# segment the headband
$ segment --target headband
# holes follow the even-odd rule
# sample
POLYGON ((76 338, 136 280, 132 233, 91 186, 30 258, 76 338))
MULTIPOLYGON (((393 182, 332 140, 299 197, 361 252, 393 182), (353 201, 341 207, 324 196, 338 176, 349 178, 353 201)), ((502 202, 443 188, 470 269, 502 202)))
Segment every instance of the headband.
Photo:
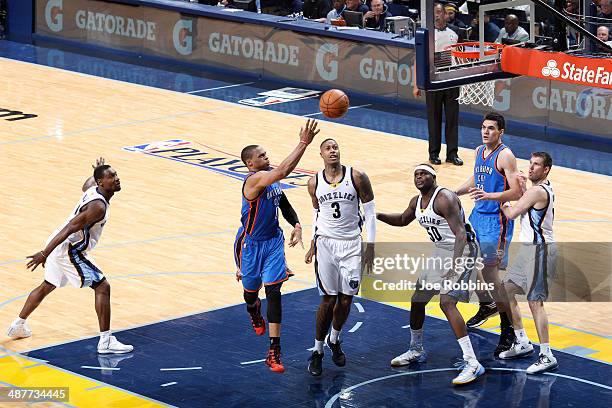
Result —
POLYGON ((414 173, 416 173, 416 171, 421 170, 425 171, 433 175, 433 176, 437 176, 437 175, 434 169, 430 168, 429 166, 423 165, 419 165, 414 168, 414 173))

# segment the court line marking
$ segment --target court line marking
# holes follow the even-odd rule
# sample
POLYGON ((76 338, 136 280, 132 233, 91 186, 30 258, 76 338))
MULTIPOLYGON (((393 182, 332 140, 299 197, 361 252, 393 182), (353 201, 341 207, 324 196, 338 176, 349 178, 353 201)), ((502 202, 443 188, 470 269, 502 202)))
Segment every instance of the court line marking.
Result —
POLYGON ((403 329, 410 328, 410 325, 406 325, 404 326, 400 327, 403 329))
MULTIPOLYGON (((339 399, 341 395, 352 391, 360 387, 373 383, 382 381, 393 378, 410 375, 426 373, 450 371, 459 371, 459 368, 443 368, 437 369, 422 370, 400 373, 370 379, 354 385, 342 390, 330 398, 326 403, 325 408, 332 408, 335 401, 339 399)), ((547 372, 543 375, 555 376, 581 382, 609 390, 612 390, 612 387, 580 378, 554 373, 547 372)), ((498 371, 508 371, 525 372, 527 371, 522 369, 502 368, 485 368, 485 370, 498 371)))
MULTIPOLYGON (((363 104, 365 105, 350 106, 348 109, 348 110, 361 108, 365 107, 372 106, 372 104, 363 104)), ((297 116, 309 117, 312 116, 323 115, 323 113, 319 111, 319 112, 302 115, 294 115, 297 116)))
POLYGON ((167 382, 169 383, 161 384, 161 387, 164 387, 174 385, 178 383, 176 382, 167 382))
POLYGON ((186 367, 168 368, 160 368, 160 371, 174 371, 193 370, 202 370, 202 367, 200 366, 196 367, 186 367))
MULTIPOLYGON (((174 90, 167 89, 136 83, 84 73, 67 69, 54 67, 34 62, 24 61, 17 59, 5 57, 0 57, 0 60, 6 60, 29 65, 35 65, 50 70, 54 70, 66 72, 76 75, 121 83, 137 87, 143 87, 149 89, 155 89, 161 92, 165 92, 184 95, 199 98, 203 98, 223 104, 230 105, 234 107, 239 107, 243 109, 255 110, 261 112, 261 108, 244 105, 237 103, 193 94, 189 94, 174 90)), ((394 133, 390 133, 343 123, 339 123, 328 120, 325 122, 332 125, 349 127, 370 133, 375 133, 386 136, 399 137, 420 141, 426 144, 426 139, 421 139, 405 135, 394 133)), ((612 175, 601 174, 559 165, 556 167, 590 175, 600 176, 610 179, 612 175)), ((291 116, 295 118, 303 118, 303 115, 289 113, 264 109, 264 110, 277 113, 278 114, 291 116)), ((460 148, 473 153, 474 149, 461 146, 460 148)), ((523 161, 528 162, 528 159, 517 159, 523 161)), ((522 137, 518 136, 509 134, 509 136, 522 137)))
POLYGON ((365 310, 364 309, 360 302, 355 302, 354 304, 357 309, 358 309, 359 313, 364 313, 365 310))
POLYGON ((117 367, 104 367, 92 366, 82 365, 81 368, 91 369, 98 370, 105 370, 118 371, 121 369, 117 367))
POLYGON ((239 363, 242 365, 247 365, 259 363, 263 362, 267 359, 258 359, 260 360, 256 360, 244 362, 239 363))
POLYGON ((363 323, 362 321, 358 321, 349 331, 349 333, 353 333, 357 331, 362 325, 363 323))
POLYGON ((104 385, 97 385, 97 386, 86 388, 85 387, 85 391, 89 391, 101 388, 103 388, 106 386, 104 385))
POLYGON ((196 93, 209 91, 223 89, 227 88, 238 87, 240 86, 253 84, 256 82, 247 82, 243 83, 224 86, 215 87, 211 88, 197 90, 186 92, 184 93, 190 94, 194 94, 196 93))

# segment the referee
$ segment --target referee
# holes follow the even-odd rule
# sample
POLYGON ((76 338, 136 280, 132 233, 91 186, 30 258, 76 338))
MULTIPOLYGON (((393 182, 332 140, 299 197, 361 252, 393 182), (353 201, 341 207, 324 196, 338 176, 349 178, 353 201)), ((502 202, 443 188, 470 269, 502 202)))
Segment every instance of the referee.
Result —
MULTIPOLYGON (((457 166, 463 165, 463 161, 458 156, 458 128, 459 106, 458 100, 459 94, 459 87, 426 92, 426 102, 428 118, 429 146, 429 160, 431 164, 440 165, 441 161, 439 157, 441 148, 442 130, 442 121, 443 109, 445 113, 445 137, 447 146, 446 161, 457 166)), ((437 66, 440 62, 450 66, 450 52, 447 47, 458 42, 458 35, 446 25, 445 10, 442 4, 436 3, 434 7, 435 21, 435 62, 437 66)), ((414 82, 413 95, 416 97, 420 96, 420 91, 414 82)))

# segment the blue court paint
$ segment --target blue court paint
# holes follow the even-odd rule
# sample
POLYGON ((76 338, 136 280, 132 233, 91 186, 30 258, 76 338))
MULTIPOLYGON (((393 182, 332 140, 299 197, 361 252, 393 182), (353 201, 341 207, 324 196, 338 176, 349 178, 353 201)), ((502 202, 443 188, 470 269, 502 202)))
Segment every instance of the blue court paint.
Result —
POLYGON ((571 347, 564 348, 563 351, 576 355, 581 356, 587 356, 594 353, 598 352, 598 350, 591 349, 580 346, 569 346, 571 347))
MULTIPOLYGON (((201 89, 212 89, 201 96, 235 103, 242 99, 255 97, 260 92, 283 87, 280 83, 261 81, 246 85, 248 79, 209 72, 196 71, 190 72, 182 68, 163 66, 156 67, 136 65, 120 61, 114 61, 58 50, 0 40, 0 56, 4 57, 137 84, 180 92, 190 92, 201 89)), ((512 124, 503 140, 519 158, 528 159, 535 148, 549 152, 557 165, 600 174, 612 175, 612 147, 609 142, 588 141, 580 137, 545 137, 527 126, 512 124), (558 143, 561 139, 565 144, 558 143)), ((401 136, 427 140, 427 121, 424 107, 415 105, 392 105, 373 103, 369 100, 357 97, 351 97, 352 106, 371 105, 350 111, 345 117, 332 121, 357 127, 389 133, 401 136)), ((267 106, 262 109, 302 116, 319 112, 318 99, 314 98, 267 106)), ((459 131, 459 143, 461 147, 473 148, 481 144, 479 117, 463 119, 459 131)), ((427 160, 427 150, 423 149, 423 160, 427 160)), ((32 140, 46 140, 36 137, 32 140)), ((322 120, 328 119, 316 116, 322 120)))
POLYGON ((325 350, 324 371, 321 378, 313 378, 306 372, 307 360, 314 335, 314 320, 319 301, 317 289, 309 289, 284 296, 282 345, 285 374, 273 374, 264 364, 253 362, 265 357, 269 340, 264 336, 258 337, 253 333, 244 304, 127 330, 115 333, 119 340, 136 346, 133 355, 101 356, 96 354, 97 337, 33 351, 27 355, 48 360, 51 364, 166 403, 183 407, 271 406, 296 407, 323 407, 331 398, 338 395, 332 406, 366 407, 379 406, 399 407, 456 406, 473 403, 480 407, 533 406, 544 403, 554 406, 570 406, 609 407, 612 393, 607 387, 612 387, 612 369, 607 365, 560 352, 555 353, 560 365, 556 376, 528 376, 522 371, 535 360, 535 356, 523 360, 503 361, 492 359, 492 352, 499 339, 497 335, 479 330, 471 334, 472 343, 481 362, 489 370, 479 381, 459 388, 451 386, 450 381, 458 372, 452 367, 462 353, 447 322, 427 317, 424 332, 425 345, 429 354, 429 362, 402 369, 391 369, 389 361, 408 347, 408 332, 401 327, 409 320, 409 312, 365 299, 358 299, 367 312, 362 314, 353 310, 344 328, 353 327, 358 320, 364 322, 358 331, 341 335, 347 358, 347 366, 339 369, 331 361, 329 348, 325 350), (163 372, 159 369, 168 367, 203 367, 199 370, 163 372), (82 365, 121 368, 121 370, 83 370, 82 365), (159 387, 169 382, 178 382, 171 387, 159 387), (382 381, 371 382, 379 378, 386 378, 382 381))

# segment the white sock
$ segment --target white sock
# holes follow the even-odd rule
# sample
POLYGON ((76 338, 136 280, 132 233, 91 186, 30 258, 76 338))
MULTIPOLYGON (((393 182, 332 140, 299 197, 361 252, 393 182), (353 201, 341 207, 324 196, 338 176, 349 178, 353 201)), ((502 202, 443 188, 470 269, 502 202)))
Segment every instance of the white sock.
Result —
POLYGON ((515 335, 520 344, 527 344, 529 341, 524 328, 522 329, 514 329, 515 335))
POLYGON ((476 359, 476 358, 470 339, 468 335, 457 340, 462 350, 464 360, 472 359, 476 359))
POLYGON ((23 319, 18 317, 14 320, 13 325, 19 324, 22 324, 26 322, 26 319, 23 319))
POLYGON ((552 356, 551 348, 549 343, 541 343, 540 346, 540 353, 545 355, 548 356, 552 356))
POLYGON ((314 348, 318 353, 323 354, 323 349, 324 341, 319 341, 315 339, 315 343, 314 348))
POLYGON ((418 330, 416 330, 410 329, 411 335, 410 345, 411 347, 415 346, 422 347, 423 343, 423 330, 422 328, 418 330))
POLYGON ((335 344, 336 343, 338 342, 339 336, 341 332, 341 330, 335 330, 332 325, 330 336, 330 342, 335 344))
POLYGON ((100 342, 104 343, 108 343, 110 339, 111 332, 109 329, 108 331, 100 332, 100 342))

